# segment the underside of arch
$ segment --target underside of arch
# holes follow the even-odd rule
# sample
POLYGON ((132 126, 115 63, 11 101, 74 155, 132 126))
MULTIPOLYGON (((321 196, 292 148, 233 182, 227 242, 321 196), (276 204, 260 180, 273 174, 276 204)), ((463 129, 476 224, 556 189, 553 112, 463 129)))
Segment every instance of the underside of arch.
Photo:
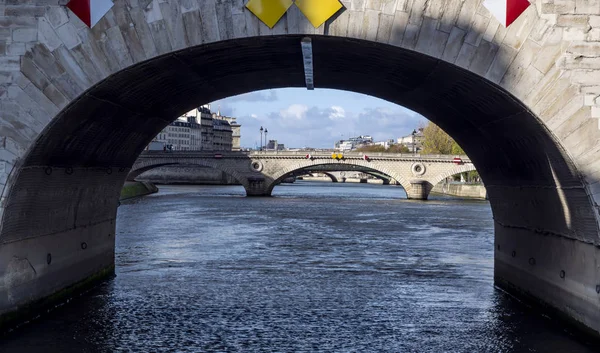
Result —
POLYGON ((132 168, 127 176, 127 180, 133 181, 142 174, 148 171, 158 168, 168 166, 199 166, 218 170, 233 178, 239 183, 244 186, 246 186, 245 178, 236 173, 224 168, 220 168, 212 163, 203 163, 199 160, 194 163, 188 162, 180 163, 182 162, 173 162, 163 161, 155 163, 139 165, 134 165, 134 168, 132 168))

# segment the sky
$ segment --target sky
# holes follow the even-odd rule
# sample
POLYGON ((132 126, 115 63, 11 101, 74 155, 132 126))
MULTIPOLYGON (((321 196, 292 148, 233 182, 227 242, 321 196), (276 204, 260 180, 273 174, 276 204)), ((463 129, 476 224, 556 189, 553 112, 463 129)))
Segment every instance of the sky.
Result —
POLYGON ((218 109, 222 115, 235 117, 241 126, 241 146, 249 148, 260 146, 260 127, 266 128, 268 132, 267 138, 292 148, 310 147, 319 148, 333 148, 335 141, 361 135, 371 135, 377 142, 409 135, 413 130, 427 121, 424 117, 399 105, 369 96, 347 91, 324 89, 317 89, 310 91, 304 88, 286 88, 258 91, 235 96, 211 103, 211 110, 215 113, 218 109))

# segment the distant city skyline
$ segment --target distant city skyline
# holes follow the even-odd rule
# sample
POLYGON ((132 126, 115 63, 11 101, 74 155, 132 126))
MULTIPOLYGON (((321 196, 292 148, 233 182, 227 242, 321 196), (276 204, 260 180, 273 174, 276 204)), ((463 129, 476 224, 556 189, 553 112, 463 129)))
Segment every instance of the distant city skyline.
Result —
POLYGON ((317 148, 332 148, 335 141, 354 136, 369 135, 376 141, 393 139, 410 134, 414 128, 427 121, 423 116, 399 105, 366 95, 346 91, 326 89, 316 89, 312 91, 301 88, 286 88, 252 92, 216 101, 211 103, 211 111, 219 111, 224 115, 235 117, 241 126, 241 147, 252 148, 260 145, 260 127, 268 129, 268 139, 283 143, 290 148, 312 147, 317 148))

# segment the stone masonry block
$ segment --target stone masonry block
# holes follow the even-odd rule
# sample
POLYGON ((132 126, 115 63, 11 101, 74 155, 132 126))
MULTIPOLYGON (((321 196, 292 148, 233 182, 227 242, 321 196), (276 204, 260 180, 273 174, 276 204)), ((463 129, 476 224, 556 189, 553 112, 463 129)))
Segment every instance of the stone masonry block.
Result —
POLYGON ((61 7, 52 6, 47 8, 48 9, 45 15, 45 18, 52 26, 55 29, 63 25, 69 21, 69 17, 65 8, 61 7))
POLYGON ((0 71, 19 71, 20 69, 20 57, 18 56, 0 56, 0 71))
POLYGON ((600 14, 600 0, 576 0, 576 12, 579 14, 600 14))
POLYGON ((37 41, 37 28, 33 27, 34 28, 16 28, 12 30, 12 40, 15 42, 33 42, 37 41))
POLYGON ((587 57, 581 56, 575 56, 569 55, 571 56, 564 56, 559 60, 558 64, 560 68, 567 69, 600 69, 600 58, 587 57))
POLYGON ((575 1, 571 0, 555 0, 552 4, 548 4, 544 8, 543 6, 542 11, 546 13, 565 14, 574 14, 576 5, 575 1))
POLYGON ((579 56, 598 57, 600 52, 600 43, 592 42, 574 42, 567 48, 566 52, 575 56, 579 56))
POLYGON ((600 70, 571 70, 572 82, 579 84, 586 85, 597 85, 600 80, 600 70))
POLYGON ((590 42, 592 41, 596 41, 596 42, 600 41, 600 28, 592 28, 588 33, 586 39, 586 41, 590 42))
POLYGON ((592 93, 586 93, 584 97, 584 104, 587 106, 593 106, 596 104, 596 100, 599 96, 599 95, 592 93))
POLYGON ((557 20, 557 26, 561 27, 576 28, 586 28, 586 29, 590 27, 589 20, 589 16, 585 15, 560 15, 557 20))
POLYGON ((593 28, 595 28, 600 27, 600 16, 596 15, 592 15, 594 16, 589 16, 589 25, 593 28))
POLYGON ((80 39, 78 35, 78 32, 74 25, 70 23, 66 23, 56 29, 56 33, 58 36, 68 49, 72 49, 81 43, 80 39))
POLYGON ((8 55, 12 55, 17 56, 24 55, 26 51, 26 48, 25 43, 12 43, 7 45, 6 50, 6 54, 8 55))
POLYGON ((588 30, 583 28, 565 28, 564 31, 563 40, 568 41, 583 41, 585 40, 587 36, 588 30))
MULTIPOLYGON (((9 137, 3 137, 0 141, 0 149, 2 149, 8 152, 17 157, 21 156, 24 152, 23 148, 13 139, 9 137)), ((6 159, 4 160, 10 162, 10 160, 6 159)))
POLYGON ((39 18, 38 30, 38 34, 39 42, 45 45, 49 51, 53 51, 61 45, 64 44, 63 43, 58 36, 55 31, 51 26, 49 22, 44 18, 39 18))
POLYGON ((14 164, 17 159, 18 159, 18 155, 13 152, 8 150, 9 149, 0 148, 0 161, 2 161, 14 164))
POLYGON ((9 6, 11 5, 5 7, 4 12, 4 16, 19 17, 40 17, 44 15, 46 9, 45 6, 9 6))

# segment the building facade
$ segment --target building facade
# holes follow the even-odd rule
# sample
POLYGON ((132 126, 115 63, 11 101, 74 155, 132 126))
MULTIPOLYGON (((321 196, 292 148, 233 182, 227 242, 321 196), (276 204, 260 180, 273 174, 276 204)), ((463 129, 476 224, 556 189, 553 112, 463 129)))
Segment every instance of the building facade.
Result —
POLYGON ((335 142, 334 149, 340 151, 349 151, 354 150, 361 147, 366 146, 373 144, 373 137, 366 135, 362 135, 357 137, 351 137, 346 140, 340 140, 335 142))
POLYGON ((269 141, 266 146, 266 150, 277 151, 281 151, 285 150, 285 145, 283 144, 278 143, 278 141, 276 140, 269 140, 269 141))
POLYGON ((218 151, 231 151, 233 138, 232 137, 232 129, 228 121, 216 118, 215 118, 213 114, 213 150, 218 151))
POLYGON ((210 110, 210 105, 204 105, 198 108, 198 113, 196 113, 200 116, 201 134, 201 141, 202 150, 210 150, 214 148, 213 144, 214 136, 213 120, 211 111, 210 110))
POLYGON ((217 112, 212 114, 213 120, 220 120, 228 122, 231 129, 231 151, 240 151, 241 149, 240 143, 241 133, 241 125, 237 123, 236 118, 232 117, 224 116, 220 114, 220 109, 217 112))
POLYGON ((212 113, 210 110, 210 105, 206 104, 194 109, 180 117, 163 129, 148 146, 147 149, 158 149, 180 151, 240 151, 241 125, 236 122, 235 118, 222 116, 218 113, 212 113))
POLYGON ((397 139, 397 143, 405 146, 412 152, 418 153, 422 150, 423 140, 424 139, 423 128, 419 128, 414 130, 414 134, 411 134, 397 139))

